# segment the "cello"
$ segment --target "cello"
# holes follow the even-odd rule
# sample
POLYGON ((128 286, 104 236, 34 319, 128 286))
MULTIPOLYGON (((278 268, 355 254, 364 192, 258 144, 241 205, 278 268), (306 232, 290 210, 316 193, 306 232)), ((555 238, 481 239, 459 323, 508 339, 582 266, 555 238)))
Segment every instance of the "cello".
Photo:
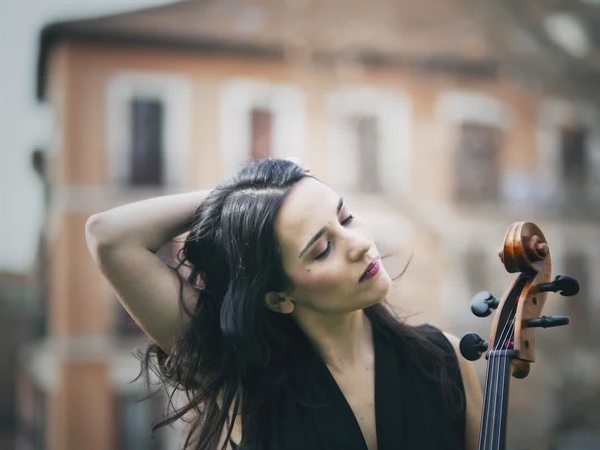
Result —
POLYGON ((514 222, 507 230, 502 248, 499 253, 500 259, 508 273, 519 273, 518 277, 506 291, 501 299, 494 298, 490 292, 484 290, 473 297, 470 310, 478 317, 486 317, 496 310, 489 338, 486 342, 475 333, 468 333, 460 340, 460 349, 462 356, 471 361, 477 360, 485 353, 487 364, 483 406, 478 445, 478 450, 504 450, 506 443, 507 410, 509 387, 511 375, 516 378, 525 378, 530 370, 530 363, 535 362, 535 346, 536 328, 546 328, 567 325, 570 321, 569 316, 556 316, 552 317, 540 316, 548 292, 557 292, 564 296, 573 296, 579 292, 579 284, 577 280, 567 275, 559 275, 551 282, 551 263, 550 250, 546 239, 538 226, 530 222, 514 222))

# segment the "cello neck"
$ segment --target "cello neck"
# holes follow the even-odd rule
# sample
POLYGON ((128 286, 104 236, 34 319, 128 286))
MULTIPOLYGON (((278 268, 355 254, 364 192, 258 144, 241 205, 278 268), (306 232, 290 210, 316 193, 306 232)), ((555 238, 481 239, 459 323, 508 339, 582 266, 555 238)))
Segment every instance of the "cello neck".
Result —
POLYGON ((495 350, 488 353, 488 358, 487 371, 484 392, 484 397, 483 412, 481 421, 478 450, 505 450, 508 397, 510 378, 511 359, 516 352, 513 350, 495 350))

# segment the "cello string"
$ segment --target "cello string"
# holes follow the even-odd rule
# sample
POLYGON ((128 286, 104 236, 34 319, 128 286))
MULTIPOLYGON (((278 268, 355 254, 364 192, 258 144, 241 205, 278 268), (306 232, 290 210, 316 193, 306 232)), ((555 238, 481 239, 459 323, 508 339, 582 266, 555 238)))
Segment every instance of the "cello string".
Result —
MULTIPOLYGON (((488 374, 486 378, 485 401, 487 406, 483 420, 486 429, 483 432, 483 449, 489 449, 490 447, 488 440, 492 439, 494 434, 495 419, 494 421, 495 412, 497 408, 496 403, 498 387, 498 371, 499 365, 494 355, 490 361, 488 361, 488 374)), ((497 342, 503 340, 506 332, 506 327, 500 332, 500 336, 497 342)), ((491 350, 497 350, 496 344, 494 344, 491 350)))
MULTIPOLYGON (((500 399, 504 398, 505 394, 506 378, 506 368, 505 365, 508 358, 498 355, 495 363, 496 371, 495 369, 496 378, 500 384, 496 391, 498 395, 496 396, 495 400, 493 420, 493 429, 492 438, 496 437, 499 438, 500 432, 501 421, 503 410, 503 405, 500 399), (500 405, 499 407, 495 404, 500 400, 500 405)), ((499 339, 497 340, 498 344, 495 348, 497 350, 502 350, 507 349, 510 337, 514 332, 514 318, 516 314, 516 303, 511 306, 508 319, 505 323, 499 339)))
POLYGON ((480 427, 479 440, 479 450, 488 448, 487 443, 487 439, 489 427, 488 423, 489 421, 490 397, 492 390, 490 379, 492 378, 492 368, 489 367, 486 376, 484 391, 485 396, 482 423, 480 427))
MULTIPOLYGON (((510 345, 510 338, 513 337, 513 344, 511 349, 514 349, 514 336, 516 311, 522 297, 523 291, 522 289, 515 302, 513 302, 506 325, 501 337, 498 341, 504 349, 509 349, 510 345)), ((505 367, 502 371, 501 378, 502 378, 501 393, 501 399, 508 395, 508 382, 505 380, 510 377, 509 368, 505 367)), ((503 417, 505 404, 503 402, 500 406, 500 412, 498 416, 499 424, 501 424, 501 418, 503 417)), ((505 365, 509 363, 510 358, 507 356, 506 358, 502 358, 505 365)), ((497 436, 500 437, 500 430, 498 430, 497 436)), ((508 406, 507 401, 505 406, 508 406)))
MULTIPOLYGON (((500 399, 504 399, 508 394, 507 390, 508 386, 507 377, 510 376, 508 367, 506 367, 509 363, 509 359, 509 356, 499 357, 499 367, 502 363, 501 374, 500 399)), ((510 336, 514 336, 514 314, 510 321, 509 330, 504 338, 503 348, 508 349, 508 345, 510 341, 510 336)), ((500 437, 502 418, 504 414, 504 402, 500 400, 500 406, 499 411, 497 415, 498 419, 497 432, 495 435, 500 439, 500 437)))
MULTIPOLYGON (((501 403, 500 408, 499 421, 505 414, 504 408, 506 408, 508 404, 508 378, 510 378, 510 363, 511 357, 507 355, 503 359, 502 377, 501 398, 506 400, 501 403)), ((517 299, 513 304, 508 323, 509 325, 507 332, 503 338, 503 349, 508 350, 512 350, 514 346, 514 342, 515 322, 519 300, 517 299), (511 338, 512 340, 512 347, 511 344, 511 338)), ((497 436, 501 436, 499 432, 497 436)))
MULTIPOLYGON (((500 355, 494 355, 491 362, 490 381, 492 388, 487 396, 489 408, 486 419, 487 431, 485 438, 486 444, 484 448, 488 449, 493 448, 492 444, 494 440, 499 434, 500 417, 498 411, 502 412, 502 405, 497 405, 504 394, 505 374, 505 370, 502 369, 506 359, 500 355)), ((510 323, 514 312, 510 311, 509 318, 500 334, 493 348, 495 350, 503 350, 511 329, 510 323)))
MULTIPOLYGON (((505 393, 506 370, 502 368, 506 358, 499 355, 495 357, 491 364, 491 373, 493 386, 493 390, 489 394, 495 393, 493 400, 492 411, 488 411, 486 419, 487 428, 489 430, 489 439, 493 440, 494 436, 499 437, 499 430, 495 428, 500 426, 503 409, 503 404, 500 405, 500 415, 496 414, 498 408, 497 403, 499 399, 504 397, 505 393), (488 425, 491 420, 491 427, 488 425), (498 415, 498 421, 495 420, 498 415)), ((508 320, 505 322, 499 338, 495 341, 498 343, 493 346, 493 350, 498 350, 507 349, 510 337, 514 332, 514 320, 516 313, 517 302, 514 302, 509 313, 508 320)), ((485 448, 491 448, 491 443, 483 447, 485 448)), ((488 440, 487 434, 484 440, 488 440)))

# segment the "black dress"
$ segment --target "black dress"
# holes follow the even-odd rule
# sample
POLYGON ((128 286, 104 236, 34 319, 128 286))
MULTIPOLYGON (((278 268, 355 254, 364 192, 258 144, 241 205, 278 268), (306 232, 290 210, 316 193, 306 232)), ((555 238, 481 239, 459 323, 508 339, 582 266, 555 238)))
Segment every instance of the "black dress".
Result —
MULTIPOLYGON (((405 350, 392 339, 374 329, 373 334, 375 354, 375 413, 378 450, 464 450, 465 408, 458 408, 453 412, 449 412, 439 385, 422 374, 411 364, 406 363, 405 350)), ((274 397, 261 412, 261 430, 255 442, 241 445, 238 450, 368 450, 360 427, 349 404, 324 362, 321 359, 314 372, 320 388, 315 404, 303 405, 294 396, 283 391, 274 397)), ((435 345, 442 348, 447 356, 448 373, 459 389, 464 402, 464 390, 455 353, 452 346, 440 331, 430 326, 422 326, 422 330, 435 345)), ((428 359, 422 359, 423 365, 428 366, 428 359)))

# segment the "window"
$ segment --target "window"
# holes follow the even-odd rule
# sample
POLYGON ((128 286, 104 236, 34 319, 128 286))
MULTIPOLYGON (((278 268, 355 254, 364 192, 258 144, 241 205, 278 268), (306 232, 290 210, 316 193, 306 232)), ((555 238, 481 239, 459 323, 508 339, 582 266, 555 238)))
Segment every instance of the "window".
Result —
POLYGON ((379 158, 378 134, 376 117, 369 115, 357 115, 350 118, 351 127, 354 131, 356 151, 359 161, 358 188, 360 192, 377 192, 381 191, 381 181, 378 174, 379 158))
POLYGON ((585 129, 579 128, 564 127, 561 131, 562 178, 567 195, 568 203, 580 203, 585 198, 587 183, 587 166, 585 162, 586 150, 586 141, 587 133, 585 129))
POLYGON ((500 152, 504 130, 510 129, 513 119, 513 111, 495 98, 481 93, 462 91, 448 91, 441 95, 436 107, 440 120, 447 123, 449 133, 456 135, 454 157, 451 167, 453 181, 447 192, 453 193, 455 200, 460 203, 473 203, 496 202, 500 197, 501 185, 504 193, 512 191, 505 186, 509 180, 504 178, 515 174, 500 173, 500 152))
POLYGON ((293 156, 302 159, 304 154, 305 128, 304 95, 301 89, 291 84, 278 84, 259 80, 240 78, 233 78, 225 82, 221 93, 220 132, 225 175, 231 174, 248 161, 269 157, 282 157, 293 156))
POLYGON ((155 187, 180 187, 185 183, 190 151, 191 88, 187 78, 176 74, 133 72, 119 72, 110 79, 107 85, 107 111, 106 115, 107 127, 108 181, 114 185, 124 187, 150 186, 155 187))
MULTIPOLYGON (((538 138, 538 157, 537 166, 539 183, 544 194, 543 198, 547 203, 564 208, 570 213, 596 214, 599 209, 600 199, 600 114, 595 106, 584 102, 576 103, 553 98, 542 103, 539 111, 538 138), (588 206, 582 207, 584 203, 588 206)), ((565 211, 558 210, 562 215, 565 211)))
POLYGON ((500 143, 500 133, 497 129, 485 125, 470 123, 464 123, 460 129, 459 141, 455 163, 455 196, 458 201, 467 203, 492 202, 498 200, 499 186, 499 174, 498 155, 500 143))
POLYGON ((338 190, 361 193, 383 193, 390 196, 405 195, 409 193, 411 183, 410 150, 411 130, 410 119, 411 105, 409 101, 400 91, 379 89, 362 86, 338 88, 328 96, 329 129, 328 144, 328 166, 334 168, 328 175, 332 185, 338 190))
POLYGON ((481 291, 486 291, 490 290, 490 282, 487 267, 487 255, 482 249, 469 248, 465 255, 465 272, 470 296, 473 296, 481 291))
POLYGON ((18 448, 31 449, 42 449, 47 448, 46 442, 47 426, 47 395, 39 381, 34 379, 31 374, 27 374, 23 373, 18 379, 16 385, 18 400, 18 409, 17 407, 18 418, 17 427, 15 431, 15 438, 19 444, 18 448))
POLYGON ((252 160, 257 160, 266 158, 271 156, 272 123, 272 112, 264 108, 253 108, 250 113, 251 129, 250 152, 252 160))
POLYGON ((130 163, 130 174, 129 183, 134 186, 145 185, 159 186, 163 184, 163 176, 162 122, 163 112, 163 104, 158 100, 134 99, 131 104, 132 145, 130 163))

